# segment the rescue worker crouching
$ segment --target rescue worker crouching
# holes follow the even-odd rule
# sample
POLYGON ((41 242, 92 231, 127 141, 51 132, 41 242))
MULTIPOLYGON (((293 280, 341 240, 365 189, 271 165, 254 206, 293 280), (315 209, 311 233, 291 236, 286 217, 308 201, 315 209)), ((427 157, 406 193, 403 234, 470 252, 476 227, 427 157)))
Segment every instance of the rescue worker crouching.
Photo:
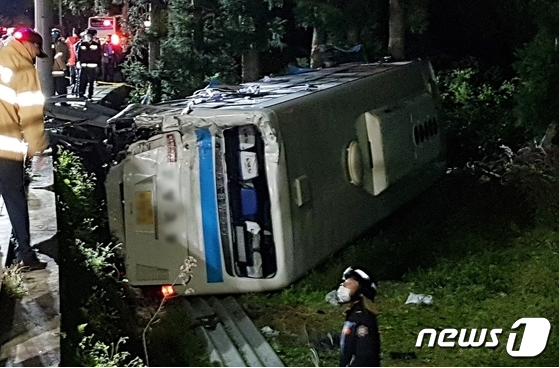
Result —
POLYGON ((79 78, 79 97, 84 97, 87 89, 88 91, 88 98, 91 99, 93 95, 95 80, 96 82, 97 68, 101 67, 102 55, 102 48, 99 42, 95 41, 93 38, 97 33, 97 31, 92 29, 88 29, 82 40, 76 50, 77 61, 77 65, 80 69, 79 78))
POLYGON ((54 82, 55 95, 66 95, 67 93, 68 82, 65 76, 68 74, 67 65, 70 54, 68 47, 61 36, 61 31, 54 27, 51 32, 52 40, 53 42, 52 47, 54 51, 54 57, 52 69, 52 73, 54 82))
POLYGON ((343 282, 337 290, 337 296, 339 303, 348 304, 349 308, 345 313, 345 320, 342 331, 340 343, 341 351, 340 366, 348 366, 367 367, 380 366, 380 338, 378 326, 376 306, 374 300, 376 293, 377 285, 369 273, 361 268, 353 267, 348 267, 343 274, 343 282))

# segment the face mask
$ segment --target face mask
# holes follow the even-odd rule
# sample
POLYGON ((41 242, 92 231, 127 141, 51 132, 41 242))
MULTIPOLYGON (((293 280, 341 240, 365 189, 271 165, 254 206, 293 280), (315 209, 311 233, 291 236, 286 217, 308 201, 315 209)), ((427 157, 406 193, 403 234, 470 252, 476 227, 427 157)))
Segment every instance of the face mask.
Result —
POLYGON ((347 303, 347 302, 351 301, 351 294, 350 296, 351 290, 347 288, 342 285, 342 286, 339 287, 337 291, 337 296, 339 300, 343 303, 347 303))

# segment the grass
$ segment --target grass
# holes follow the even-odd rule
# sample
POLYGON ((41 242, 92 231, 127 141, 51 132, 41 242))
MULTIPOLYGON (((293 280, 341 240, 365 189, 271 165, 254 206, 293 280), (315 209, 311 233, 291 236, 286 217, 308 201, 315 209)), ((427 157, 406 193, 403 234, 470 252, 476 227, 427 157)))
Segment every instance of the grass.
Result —
POLYGON ((534 221, 520 193, 512 189, 490 184, 481 185, 463 177, 445 180, 381 225, 371 234, 345 249, 325 264, 318 267, 297 283, 279 293, 246 295, 240 299, 258 327, 269 326, 281 333, 270 341, 287 366, 314 366, 311 348, 316 348, 321 366, 337 366, 339 357, 338 343, 328 344, 327 334, 337 337, 341 329, 343 308, 331 306, 324 301, 324 295, 339 284, 342 270, 348 265, 357 263, 375 271, 380 279, 380 292, 377 299, 382 347, 382 365, 391 366, 555 366, 559 358, 559 335, 554 328, 559 321, 559 308, 555 307, 559 294, 559 233, 555 225, 534 221), (418 334, 424 328, 504 329, 495 348, 466 348, 414 347, 418 334), (505 349, 512 324, 523 317, 545 317, 551 322, 552 328, 546 350, 537 357, 526 359, 511 358, 505 349), (410 292, 433 295, 433 306, 404 305, 410 292), (392 359, 390 353, 415 353, 416 359, 392 359))
POLYGON ((3 269, 2 276, 2 287, 8 297, 19 299, 28 294, 28 290, 25 284, 23 274, 20 267, 18 267, 17 263, 15 263, 3 269))

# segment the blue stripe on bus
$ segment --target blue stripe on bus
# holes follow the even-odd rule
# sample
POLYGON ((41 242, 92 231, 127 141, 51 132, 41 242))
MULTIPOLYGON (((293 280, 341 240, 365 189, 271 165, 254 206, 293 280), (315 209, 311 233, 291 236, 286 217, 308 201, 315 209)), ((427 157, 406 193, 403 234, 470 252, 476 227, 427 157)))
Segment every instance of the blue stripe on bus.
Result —
POLYGON ((215 187, 214 152, 212 141, 212 135, 208 129, 200 129, 196 131, 199 147, 198 151, 199 155, 200 187, 202 218, 202 223, 206 264, 207 283, 218 283, 223 281, 220 245, 219 230, 217 207, 217 201, 215 187))

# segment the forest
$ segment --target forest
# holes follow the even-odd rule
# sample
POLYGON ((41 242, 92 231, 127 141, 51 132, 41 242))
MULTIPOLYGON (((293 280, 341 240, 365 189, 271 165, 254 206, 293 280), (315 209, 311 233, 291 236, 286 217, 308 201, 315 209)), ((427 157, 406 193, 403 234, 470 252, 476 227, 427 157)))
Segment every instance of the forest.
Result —
MULTIPOLYGON (((320 66, 319 54, 321 48, 334 47, 345 50, 361 44, 366 61, 425 59, 430 60, 438 74, 443 103, 448 104, 449 146, 456 153, 457 164, 464 164, 467 160, 485 157, 489 146, 494 146, 498 141, 517 148, 533 138, 540 139, 548 125, 553 122, 557 105, 556 88, 559 23, 558 16, 559 2, 551 0, 444 1, 440 0, 261 0, 54 0, 53 23, 69 35, 72 29, 83 30, 87 25, 87 17, 98 15, 118 15, 126 44, 126 58, 122 66, 128 83, 136 88, 132 96, 137 99, 149 92, 151 102, 184 97, 203 87, 213 78, 226 83, 248 82, 272 74, 281 74, 289 66, 312 67, 320 66)), ((4 7, 0 23, 8 25, 31 24, 33 0, 4 7)))

